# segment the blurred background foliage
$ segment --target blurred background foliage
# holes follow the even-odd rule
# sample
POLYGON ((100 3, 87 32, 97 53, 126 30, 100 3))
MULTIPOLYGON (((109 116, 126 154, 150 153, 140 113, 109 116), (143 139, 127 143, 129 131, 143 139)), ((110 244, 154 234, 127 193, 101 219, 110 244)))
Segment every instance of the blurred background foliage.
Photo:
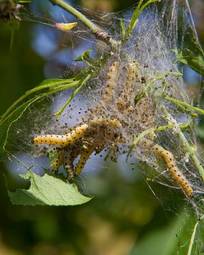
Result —
MULTIPOLYGON (((108 162, 98 174, 83 176, 80 181, 88 193, 95 193, 96 197, 90 202, 82 206, 61 208, 53 207, 30 207, 12 206, 8 200, 7 185, 11 186, 13 177, 6 169, 6 165, 2 160, 0 175, 0 255, 9 255, 27 254, 36 255, 73 255, 77 254, 98 255, 150 255, 186 254, 186 250, 192 230, 194 221, 193 217, 189 217, 189 212, 180 194, 156 183, 146 183, 143 174, 133 171, 127 176, 122 172, 118 170, 115 164, 108 162), (9 179, 9 184, 5 179, 5 174, 9 179)), ((34 22, 22 22, 18 24, 0 23, 0 113, 4 112, 10 104, 27 90, 38 84, 45 78, 56 77, 65 72, 69 74, 69 67, 72 59, 84 50, 84 42, 80 43, 80 39, 71 38, 66 39, 63 34, 53 29, 34 22), (72 46, 76 42, 77 47, 72 46)), ((83 8, 106 12, 120 11, 130 7, 134 4, 135 0, 86 0, 76 1, 69 1, 83 8)), ((62 11, 54 12, 51 4, 47 1, 34 0, 31 8, 35 15, 44 16, 51 12, 51 17, 59 22, 66 14, 62 11)), ((198 33, 202 46, 204 41, 204 2, 200 0, 192 1, 192 8, 198 33)), ((185 73, 185 78, 189 85, 189 91, 196 99, 199 95, 200 79, 197 74, 187 67, 185 73)), ((194 254, 202 254, 203 245, 201 237, 195 248, 194 254)), ((203 121, 201 119, 199 131, 201 143, 204 135, 203 121)), ((65 18, 73 20, 67 13, 65 18)), ((27 13, 27 20, 31 19, 27 13)))

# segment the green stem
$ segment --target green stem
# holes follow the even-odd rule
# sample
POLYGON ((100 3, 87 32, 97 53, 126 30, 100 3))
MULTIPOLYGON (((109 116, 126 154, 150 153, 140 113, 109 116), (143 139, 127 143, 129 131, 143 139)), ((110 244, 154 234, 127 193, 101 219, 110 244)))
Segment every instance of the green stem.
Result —
MULTIPOLYGON (((170 123, 170 124, 162 126, 157 127, 155 128, 151 128, 144 131, 134 138, 133 143, 128 153, 127 157, 129 157, 129 156, 131 152, 141 140, 145 138, 145 136, 153 134, 156 132, 160 132, 165 131, 165 130, 174 128, 174 125, 170 123)), ((182 129, 184 129, 188 127, 189 126, 189 122, 181 124, 178 126, 182 129)))
POLYGON ((196 234, 198 225, 199 225, 199 221, 197 221, 195 225, 191 236, 190 243, 188 249, 187 255, 192 255, 193 244, 194 244, 196 234))
POLYGON ((204 110, 198 107, 193 106, 187 103, 175 98, 167 96, 163 97, 170 102, 181 108, 187 109, 188 110, 192 112, 197 112, 199 114, 204 115, 204 110))
MULTIPOLYGON (((74 87, 78 85, 80 81, 73 81, 72 79, 68 79, 66 80, 53 82, 50 84, 43 84, 32 89, 28 91, 11 105, 3 115, 1 116, 0 121, 0 125, 1 125, 7 121, 14 113, 15 115, 16 110, 18 110, 18 108, 17 106, 26 99, 33 94, 45 89, 49 89, 47 93, 43 93, 43 96, 51 93, 52 94, 57 93, 55 92, 59 91, 74 87), (50 93, 49 91, 50 89, 50 93)), ((25 103, 26 105, 26 102, 25 103)))
MULTIPOLYGON (((143 97, 148 94, 148 91, 149 93, 151 89, 155 89, 156 82, 160 81, 164 81, 166 83, 163 85, 167 86, 168 84, 166 82, 166 78, 168 75, 172 75, 176 77, 180 77, 183 75, 179 72, 172 72, 168 71, 166 72, 165 72, 161 74, 159 74, 150 79, 147 83, 144 88, 141 92, 141 93, 138 94, 135 99, 136 102, 140 100, 143 97)), ((163 96, 163 93, 162 94, 163 96)))
POLYGON ((175 132, 177 133, 182 143, 184 148, 191 158, 200 175, 204 182, 204 169, 201 163, 196 154, 196 149, 191 146, 185 136, 181 130, 181 129, 177 122, 168 112, 164 106, 163 109, 166 114, 167 119, 170 123, 174 125, 175 132))
POLYGON ((195 240, 197 229, 200 223, 204 218, 204 215, 201 216, 201 217, 196 223, 193 229, 193 231, 191 237, 189 246, 187 255, 192 255, 193 247, 194 242, 195 240))
POLYGON ((69 4, 63 0, 50 0, 50 2, 59 6, 73 15, 86 25, 96 36, 96 37, 105 42, 111 44, 112 47, 115 48, 121 43, 117 41, 116 41, 105 31, 95 24, 90 20, 83 14, 77 10, 69 4))
POLYGON ((56 116, 58 117, 62 116, 61 115, 69 104, 70 104, 73 98, 78 94, 81 89, 91 77, 90 73, 81 83, 81 85, 75 89, 71 95, 67 100, 65 104, 62 106, 60 110, 55 113, 56 116))
POLYGON ((126 31, 124 38, 124 42, 128 40, 136 26, 138 22, 140 14, 141 14, 143 10, 151 4, 156 3, 154 2, 158 2, 161 0, 150 0, 145 3, 144 2, 143 4, 144 0, 140 0, 135 10, 134 11, 129 24, 126 31))

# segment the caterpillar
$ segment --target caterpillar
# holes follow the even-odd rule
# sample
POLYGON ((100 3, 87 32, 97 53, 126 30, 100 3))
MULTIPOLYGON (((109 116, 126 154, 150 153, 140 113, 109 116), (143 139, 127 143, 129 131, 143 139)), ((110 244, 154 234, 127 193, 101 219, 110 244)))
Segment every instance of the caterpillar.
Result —
POLYGON ((166 164, 170 175, 172 179, 182 190, 187 197, 191 198, 193 195, 193 189, 190 183, 183 174, 178 168, 175 161, 174 157, 172 153, 166 150, 162 147, 160 145, 156 144, 157 145, 154 145, 152 149, 155 154, 163 159, 166 164))
POLYGON ((58 170, 61 165, 63 164, 64 158, 64 150, 60 149, 59 151, 59 148, 55 148, 48 153, 50 161, 50 166, 52 170, 53 172, 54 170, 54 172, 58 170))
POLYGON ((104 126, 108 127, 117 128, 121 127, 120 121, 116 119, 106 119, 100 118, 98 119, 92 120, 89 122, 89 126, 92 127, 97 127, 104 126))
POLYGON ((80 174, 84 167, 87 161, 93 152, 94 152, 95 148, 94 146, 91 146, 87 148, 81 153, 79 161, 76 166, 75 169, 75 174, 78 175, 80 174))
POLYGON ((129 62, 126 68, 126 79, 125 83, 123 87, 123 90, 120 95, 118 101, 117 99, 116 105, 119 111, 122 112, 127 111, 127 112, 132 108, 131 104, 131 94, 133 97, 133 101, 132 103, 134 103, 134 84, 136 80, 138 68, 136 62, 129 62))
POLYGON ((71 132, 67 134, 63 135, 53 135, 55 134, 49 135, 41 135, 34 137, 33 142, 35 144, 41 144, 54 145, 58 145, 61 147, 65 147, 69 145, 74 143, 82 137, 83 137, 88 128, 88 124, 84 124, 77 127, 71 132))
POLYGON ((63 135, 53 135, 55 134, 47 135, 40 135, 33 138, 33 143, 36 144, 56 145, 58 145, 61 147, 65 147, 69 145, 74 144, 76 141, 85 136, 85 134, 89 129, 90 128, 97 127, 102 125, 107 126, 109 126, 113 128, 117 128, 120 127, 120 123, 119 121, 115 119, 111 120, 105 119, 97 119, 89 122, 89 126, 88 124, 84 124, 76 127, 74 130, 67 134, 63 135))
POLYGON ((72 180, 74 177, 74 167, 73 160, 74 162, 74 157, 72 157, 72 153, 68 152, 67 151, 64 157, 64 167, 67 173, 67 176, 68 180, 72 180))
POLYGON ((118 61, 114 61, 109 68, 107 75, 106 86, 102 94, 101 101, 105 103, 105 104, 109 103, 112 99, 114 87, 117 85, 117 82, 119 70, 119 63, 118 61))
POLYGON ((64 164, 64 167, 67 172, 67 179, 72 180, 75 175, 79 175, 81 172, 86 162, 90 156, 94 151, 101 150, 105 147, 105 145, 115 141, 119 139, 119 135, 118 130, 121 126, 120 120, 114 119, 108 119, 98 118, 100 119, 91 120, 86 124, 80 125, 75 127, 73 131, 67 134, 63 135, 41 135, 34 137, 33 142, 34 144, 38 144, 57 145, 58 147, 52 150, 48 153, 50 160, 50 166, 53 171, 57 171, 60 166, 64 164), (79 161, 74 168, 74 160, 80 155, 79 161))

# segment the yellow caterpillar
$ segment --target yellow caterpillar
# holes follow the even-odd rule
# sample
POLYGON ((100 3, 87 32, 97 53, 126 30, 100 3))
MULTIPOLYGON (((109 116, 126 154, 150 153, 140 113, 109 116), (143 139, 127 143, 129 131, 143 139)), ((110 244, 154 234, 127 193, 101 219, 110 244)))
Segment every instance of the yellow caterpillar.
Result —
POLYGON ((41 144, 54 145, 58 145, 62 147, 64 147, 74 143, 79 139, 84 136, 84 134, 87 130, 88 129, 88 125, 87 124, 83 124, 83 125, 77 127, 71 132, 67 134, 63 135, 41 135, 34 137, 33 142, 35 144, 41 144))
POLYGON ((114 88, 117 84, 118 76, 119 67, 119 63, 118 61, 114 61, 109 68, 107 75, 106 86, 103 91, 101 101, 105 103, 106 104, 112 100, 113 92, 114 88))
POLYGON ((58 170, 61 165, 63 164, 64 158, 64 151, 62 150, 58 151, 60 150, 56 150, 55 152, 50 155, 49 154, 50 162, 50 166, 52 170, 53 172, 54 170, 54 172, 58 170))
POLYGON ((131 99, 130 99, 133 95, 133 99, 135 97, 134 92, 134 87, 137 76, 138 70, 138 66, 135 61, 128 63, 126 69, 126 80, 124 86, 123 84, 123 89, 120 95, 118 100, 116 102, 117 107, 120 112, 127 112, 132 109, 131 103, 131 99))
POLYGON ((83 137, 84 137, 85 134, 89 129, 90 128, 96 127, 102 125, 109 126, 113 128, 115 128, 120 127, 120 123, 119 121, 115 119, 111 120, 105 119, 97 119, 89 122, 89 126, 88 124, 84 124, 77 127, 74 130, 67 134, 63 135, 53 135, 55 134, 49 135, 41 135, 34 137, 33 142, 35 144, 57 145, 58 145, 61 147, 65 147, 71 144, 73 144, 78 140, 83 137))
POLYGON ((113 142, 117 139, 119 139, 119 133, 118 128, 122 127, 121 126, 121 122, 116 119, 106 119, 100 118, 89 121, 88 124, 85 124, 75 127, 74 130, 67 134, 63 135, 41 135, 34 137, 33 142, 35 144, 40 144, 55 145, 59 147, 54 150, 49 154, 51 170, 56 171, 63 164, 67 173, 68 179, 73 179, 75 175, 79 175, 84 167, 85 163, 93 152, 98 150, 102 150, 106 144, 113 142), (74 161, 79 155, 80 157, 76 167, 74 167, 74 161))
POLYGON ((91 146, 93 147, 91 147, 84 149, 85 150, 81 153, 79 161, 76 166, 75 169, 76 176, 77 175, 79 175, 83 169, 87 161, 93 152, 94 152, 95 148, 96 147, 91 146))
POLYGON ((160 157, 164 160, 166 164, 171 177, 177 184, 182 190, 186 195, 187 197, 191 198, 193 195, 193 189, 190 183, 183 174, 178 168, 175 161, 174 157, 172 153, 166 150, 162 147, 156 144, 156 145, 153 146, 153 151, 156 155, 160 157))

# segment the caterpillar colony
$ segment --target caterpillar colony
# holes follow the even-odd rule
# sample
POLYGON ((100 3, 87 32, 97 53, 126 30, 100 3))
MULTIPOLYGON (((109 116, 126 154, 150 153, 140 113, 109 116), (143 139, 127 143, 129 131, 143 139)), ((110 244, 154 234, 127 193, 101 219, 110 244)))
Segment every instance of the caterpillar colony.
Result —
MULTIPOLYGON (((126 66, 121 66, 119 62, 114 60, 108 68, 104 90, 102 91, 101 100, 95 108, 90 110, 87 120, 84 119, 85 124, 78 125, 71 132, 64 135, 42 135, 36 136, 33 140, 34 144, 39 144, 54 145, 59 146, 55 148, 58 152, 58 156, 51 165, 51 167, 55 172, 63 163, 68 174, 68 179, 71 180, 75 175, 79 175, 84 167, 85 164, 93 152, 98 153, 102 151, 105 147, 118 146, 125 142, 125 137, 123 137, 122 129, 127 128, 129 124, 124 121, 123 116, 129 114, 137 120, 139 120, 136 127, 142 132, 146 127, 151 126, 154 122, 154 116, 155 108, 154 104, 149 96, 145 96, 136 103, 134 98, 131 99, 127 97, 135 92, 134 86, 136 81, 142 84, 142 78, 139 73, 139 65, 134 61, 129 62, 126 66), (108 118, 94 119, 94 115, 106 115, 103 109, 111 108, 114 102, 117 112, 111 112, 111 116, 108 118), (118 84, 122 83, 120 75, 121 71, 126 73, 125 80, 118 95, 115 95, 118 84), (76 166, 74 168, 74 161, 80 154, 80 158, 76 166)), ((156 143, 154 146, 149 146, 149 150, 153 151, 155 155, 161 157, 165 163, 171 178, 181 189, 188 198, 192 197, 193 193, 193 189, 190 183, 182 173, 177 166, 173 154, 156 143)))
MULTIPOLYGON (((148 175, 148 169, 154 169, 155 175, 162 176, 168 183, 181 190, 188 199, 193 200, 198 198, 204 192, 203 185, 204 172, 198 151, 189 149, 196 144, 193 123, 196 123, 191 114, 192 105, 180 71, 177 64, 175 52, 178 48, 178 28, 182 30, 182 26, 178 24, 178 13, 183 13, 183 21, 185 34, 179 30, 181 36, 184 42, 188 32, 194 31, 194 25, 189 23, 191 19, 186 14, 190 15, 189 9, 179 1, 173 0, 169 6, 169 1, 164 1, 162 8, 151 6, 141 15, 135 30, 128 39, 123 41, 122 29, 118 26, 118 19, 114 20, 112 30, 108 26, 104 27, 112 35, 108 38, 106 33, 96 34, 96 56, 100 56, 100 68, 93 66, 98 62, 94 60, 87 65, 93 75, 74 100, 85 104, 78 113, 79 119, 62 129, 62 125, 78 115, 72 101, 61 117, 66 120, 58 123, 59 128, 50 128, 55 121, 55 117, 51 116, 51 121, 32 132, 29 137, 34 157, 41 155, 49 159, 50 168, 55 172, 62 168, 66 170, 68 180, 72 181, 79 176, 90 158, 97 154, 103 155, 107 152, 114 161, 122 154, 132 158, 136 164, 142 162, 147 166, 146 175, 148 175), (109 46, 110 38, 121 43, 114 49, 109 46), (180 128, 179 130, 167 116, 166 111, 174 119, 180 128), (85 102, 79 100, 80 96, 85 102), (103 42, 99 41, 103 37, 103 42)), ((130 23, 130 19, 123 19, 126 28, 130 23)), ((58 95, 52 98, 54 102, 58 95)))

